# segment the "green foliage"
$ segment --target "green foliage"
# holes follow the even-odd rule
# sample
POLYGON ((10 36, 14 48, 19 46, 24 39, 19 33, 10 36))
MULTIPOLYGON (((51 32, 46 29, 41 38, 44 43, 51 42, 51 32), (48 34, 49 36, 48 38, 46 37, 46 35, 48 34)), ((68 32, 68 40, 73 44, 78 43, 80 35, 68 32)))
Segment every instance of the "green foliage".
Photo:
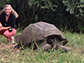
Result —
POLYGON ((32 16, 31 17, 33 17, 33 19, 30 20, 34 22, 37 22, 38 20, 41 20, 41 21, 44 19, 38 17, 40 17, 40 15, 43 15, 42 17, 45 16, 43 14, 46 11, 46 12, 50 10, 52 11, 56 11, 57 5, 52 3, 50 0, 30 0, 28 2, 29 11, 32 11, 32 16), (42 19, 42 20, 41 19, 42 19), (34 20, 34 21, 33 20, 34 20))
POLYGON ((0 10, 3 8, 6 3, 10 3, 10 1, 8 0, 0 0, 0 10))
POLYGON ((84 0, 63 0, 64 5, 67 6, 66 12, 67 11, 68 11, 71 13, 69 14, 73 14, 78 17, 83 17, 84 15, 84 0))
POLYGON ((47 0, 37 0, 39 1, 35 0, 29 0, 28 3, 29 7, 31 7, 36 6, 37 8, 40 7, 42 9, 52 9, 54 11, 56 10, 52 7, 56 7, 57 9, 57 5, 53 5, 51 1, 47 0))

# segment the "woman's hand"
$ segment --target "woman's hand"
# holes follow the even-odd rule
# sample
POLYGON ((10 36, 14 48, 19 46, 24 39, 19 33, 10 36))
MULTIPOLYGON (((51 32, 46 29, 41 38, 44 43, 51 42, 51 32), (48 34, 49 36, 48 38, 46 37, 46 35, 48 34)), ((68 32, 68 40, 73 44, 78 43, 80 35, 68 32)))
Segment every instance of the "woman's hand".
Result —
POLYGON ((0 27, 0 30, 7 30, 7 29, 12 27, 9 26, 7 27, 0 27))
POLYGON ((1 26, 0 28, 0 32, 2 30, 1 26))
POLYGON ((0 21, 0 23, 0 28, 2 25, 0 21))
POLYGON ((5 28, 7 28, 7 29, 12 27, 9 27, 11 26, 5 28))

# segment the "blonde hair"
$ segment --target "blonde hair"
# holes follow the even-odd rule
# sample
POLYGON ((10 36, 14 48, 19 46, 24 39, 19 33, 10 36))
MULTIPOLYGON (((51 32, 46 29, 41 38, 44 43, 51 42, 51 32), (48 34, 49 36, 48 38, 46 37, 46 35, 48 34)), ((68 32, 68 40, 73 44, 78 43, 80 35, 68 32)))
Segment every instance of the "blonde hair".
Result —
POLYGON ((2 10, 1 9, 0 14, 4 12, 5 12, 5 8, 9 6, 11 7, 11 14, 13 14, 17 19, 18 17, 18 13, 14 10, 10 4, 6 4, 2 10))

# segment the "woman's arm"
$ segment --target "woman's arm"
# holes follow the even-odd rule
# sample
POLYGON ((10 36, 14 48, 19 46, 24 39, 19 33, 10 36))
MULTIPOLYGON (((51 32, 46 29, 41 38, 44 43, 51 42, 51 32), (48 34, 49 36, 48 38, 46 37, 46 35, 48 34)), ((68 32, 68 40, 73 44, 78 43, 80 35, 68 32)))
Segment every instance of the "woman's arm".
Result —
POLYGON ((8 27, 3 27, 0 21, 0 30, 5 30, 9 28, 10 28, 10 26, 8 27))
POLYGON ((9 27, 1 27, 2 30, 8 30, 6 29, 10 28, 10 25, 9 27))
POLYGON ((0 31, 3 30, 8 30, 6 29, 10 28, 10 26, 8 27, 2 27, 1 25, 0 30, 0 31))

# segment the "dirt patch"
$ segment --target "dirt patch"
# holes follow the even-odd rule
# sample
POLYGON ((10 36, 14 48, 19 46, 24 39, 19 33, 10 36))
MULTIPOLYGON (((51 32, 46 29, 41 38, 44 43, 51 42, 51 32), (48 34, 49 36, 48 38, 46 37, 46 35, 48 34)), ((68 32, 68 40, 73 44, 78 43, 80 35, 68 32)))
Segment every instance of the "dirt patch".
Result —
POLYGON ((18 44, 6 43, 0 43, 0 53, 1 61, 4 63, 3 61, 5 60, 10 61, 9 56, 9 54, 14 55, 19 54, 20 50, 18 49, 14 49, 14 47, 18 44))
MULTIPOLYGON (((0 46, 0 51, 6 51, 11 54, 15 54, 19 52, 20 50, 15 48, 14 50, 14 47, 18 44, 6 43, 1 43, 0 46)), ((4 54, 3 52, 2 54, 4 54)))
POLYGON ((18 44, 6 43, 1 43, 0 46, 0 50, 7 49, 13 49, 15 46, 16 45, 18 44))

